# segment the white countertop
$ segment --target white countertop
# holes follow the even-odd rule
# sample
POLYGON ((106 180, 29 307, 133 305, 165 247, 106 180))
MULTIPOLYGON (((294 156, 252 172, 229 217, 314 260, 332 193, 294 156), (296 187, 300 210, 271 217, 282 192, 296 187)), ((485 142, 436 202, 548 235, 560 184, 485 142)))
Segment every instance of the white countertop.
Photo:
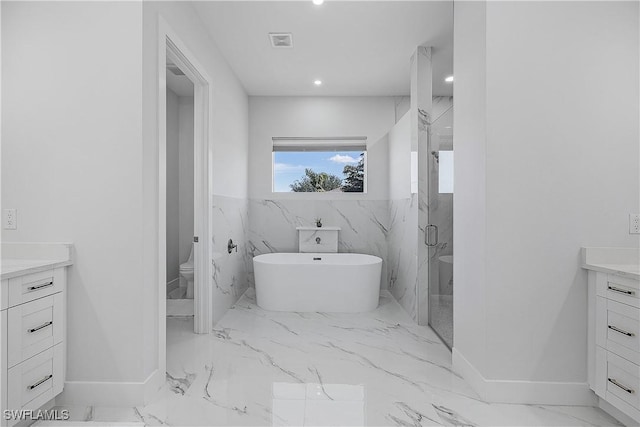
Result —
POLYGON ((68 266, 73 264, 73 245, 69 243, 2 243, 2 259, 0 259, 0 280, 10 279, 24 275, 48 270, 60 267, 68 266))
POLYGON ((0 279, 2 280, 17 277, 28 274, 49 270, 55 268, 71 265, 72 264, 71 260, 47 260, 13 259, 2 259, 0 262, 0 268, 1 272, 0 279))
POLYGON ((582 267, 586 269, 613 274, 637 280, 640 280, 640 249, 636 248, 582 248, 582 267))

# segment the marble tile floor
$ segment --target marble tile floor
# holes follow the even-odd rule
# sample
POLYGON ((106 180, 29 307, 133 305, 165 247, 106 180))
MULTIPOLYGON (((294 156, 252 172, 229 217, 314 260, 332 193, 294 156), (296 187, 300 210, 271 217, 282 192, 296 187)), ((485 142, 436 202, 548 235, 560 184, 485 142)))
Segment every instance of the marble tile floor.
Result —
POLYGON ((182 287, 177 286, 179 287, 174 287, 172 290, 167 293, 167 300, 178 299, 184 299, 186 298, 187 288, 186 286, 182 287))
POLYGON ((179 316, 193 316, 195 307, 194 304, 194 299, 166 299, 166 314, 168 317, 179 316))
MULTIPOLYGON (((197 426, 239 425, 248 426, 435 426, 439 425, 480 426, 599 426, 620 425, 617 421, 599 409, 591 407, 491 404, 482 401, 459 376, 451 371, 451 353, 430 328, 415 325, 389 293, 382 294, 379 307, 374 312, 359 314, 296 313, 267 312, 256 306, 253 289, 249 290, 224 316, 210 335, 193 335, 193 320, 188 318, 170 318, 167 322, 167 382, 154 401, 143 407, 118 409, 118 421, 141 421, 148 425, 197 426)), ((95 421, 108 421, 108 408, 72 408, 72 419, 90 418, 95 421)))

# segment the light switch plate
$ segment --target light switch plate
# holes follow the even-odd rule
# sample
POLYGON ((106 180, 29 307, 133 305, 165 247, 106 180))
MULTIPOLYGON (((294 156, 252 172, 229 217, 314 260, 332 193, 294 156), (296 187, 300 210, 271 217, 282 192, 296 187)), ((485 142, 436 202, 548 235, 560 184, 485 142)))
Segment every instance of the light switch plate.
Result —
POLYGON ((629 233, 632 234, 640 234, 640 214, 630 214, 629 217, 629 233))
POLYGON ((17 230, 17 209, 3 209, 3 216, 2 220, 3 224, 3 229, 12 230, 17 230))

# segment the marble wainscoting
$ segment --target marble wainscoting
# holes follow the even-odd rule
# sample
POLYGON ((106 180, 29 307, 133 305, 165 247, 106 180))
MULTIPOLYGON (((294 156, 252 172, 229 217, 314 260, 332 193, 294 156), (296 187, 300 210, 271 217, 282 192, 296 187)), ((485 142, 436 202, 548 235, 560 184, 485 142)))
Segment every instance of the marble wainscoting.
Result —
POLYGON ((298 252, 298 237, 296 227, 314 225, 316 218, 321 218, 324 226, 340 226, 338 251, 374 255, 383 259, 381 289, 387 289, 387 241, 389 213, 387 200, 286 200, 252 199, 249 203, 249 250, 252 256, 266 253, 289 252, 298 252))
POLYGON ((415 322, 417 322, 417 243, 415 232, 417 225, 417 195, 413 194, 411 198, 390 201, 389 206, 390 216, 389 229, 387 237, 388 251, 388 266, 387 270, 389 290, 394 297, 415 322))
POLYGON ((212 235, 213 251, 212 255, 213 317, 214 326, 226 312, 244 293, 249 285, 249 276, 252 266, 252 258, 248 243, 248 204, 247 199, 213 195, 212 200, 212 235), (238 245, 237 252, 228 253, 227 245, 230 238, 238 245))

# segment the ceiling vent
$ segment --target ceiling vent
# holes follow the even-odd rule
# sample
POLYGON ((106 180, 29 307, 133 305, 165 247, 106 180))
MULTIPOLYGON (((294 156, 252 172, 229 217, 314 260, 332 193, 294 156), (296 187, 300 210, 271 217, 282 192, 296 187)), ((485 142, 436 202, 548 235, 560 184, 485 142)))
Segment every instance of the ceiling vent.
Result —
POLYGON ((292 33, 269 33, 269 37, 271 42, 272 47, 277 48, 292 48, 293 46, 292 33))
POLYGON ((176 65, 172 63, 167 63, 166 66, 167 70, 171 71, 174 75, 179 76, 183 76, 185 75, 180 68, 176 65))

